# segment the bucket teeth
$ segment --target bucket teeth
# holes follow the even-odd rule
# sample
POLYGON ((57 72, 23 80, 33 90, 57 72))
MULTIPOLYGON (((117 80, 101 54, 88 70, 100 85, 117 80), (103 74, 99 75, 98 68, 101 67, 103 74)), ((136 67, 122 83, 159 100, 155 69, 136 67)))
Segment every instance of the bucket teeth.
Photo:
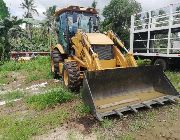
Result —
POLYGON ((121 117, 123 117, 123 114, 118 110, 112 110, 121 117))
POLYGON ((175 103, 176 103, 176 101, 170 97, 166 96, 165 99, 167 99, 172 102, 175 103))
POLYGON ((150 109, 152 109, 152 106, 146 103, 142 103, 144 106, 150 109))
POLYGON ((175 103, 177 98, 178 99, 180 95, 163 72, 161 68, 157 66, 146 66, 148 67, 127 68, 111 69, 96 71, 85 71, 84 75, 83 86, 82 97, 85 104, 89 106, 92 110, 93 115, 100 121, 102 121, 104 117, 109 116, 115 114, 121 117, 123 116, 124 112, 129 111, 136 113, 140 112, 139 108, 145 107, 149 109, 152 109, 154 105, 163 105, 167 102, 175 103))
POLYGON ((157 100, 151 100, 161 105, 164 105, 163 101, 157 100))
POLYGON ((138 113, 138 110, 132 106, 129 106, 130 110, 131 110, 136 113, 138 113))

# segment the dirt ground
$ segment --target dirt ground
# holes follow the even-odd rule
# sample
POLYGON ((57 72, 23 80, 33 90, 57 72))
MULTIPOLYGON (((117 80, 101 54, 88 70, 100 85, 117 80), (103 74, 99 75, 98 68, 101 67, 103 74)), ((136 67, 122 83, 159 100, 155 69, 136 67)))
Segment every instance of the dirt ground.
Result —
POLYGON ((155 109, 152 111, 156 113, 153 119, 154 120, 147 120, 146 116, 148 113, 147 111, 143 111, 139 114, 145 117, 140 118, 141 124, 140 122, 134 123, 137 121, 134 119, 139 119, 136 115, 128 114, 130 115, 126 116, 122 119, 114 118, 114 117, 110 119, 114 119, 111 126, 107 128, 102 128, 101 124, 95 120, 94 119, 93 117, 81 118, 77 120, 74 120, 64 124, 62 127, 59 127, 52 130, 48 133, 43 135, 34 137, 33 139, 36 140, 65 140, 69 139, 84 140, 94 140, 103 139, 107 140, 116 139, 124 140, 125 139, 129 140, 133 139, 138 140, 180 140, 180 112, 179 105, 169 105, 164 107, 155 109), (144 123, 148 123, 141 128, 137 128, 142 126, 137 125, 139 125, 144 123))
MULTIPOLYGON (((114 139, 125 140, 134 140, 132 139, 141 140, 180 140, 180 102, 174 105, 170 104, 162 107, 155 107, 155 109, 150 110, 146 109, 142 110, 139 114, 128 113, 121 119, 116 116, 109 117, 106 122, 98 122, 93 116, 89 115, 84 116, 80 116, 73 110, 75 106, 81 102, 79 99, 76 100, 69 103, 65 103, 61 105, 58 105, 54 108, 47 110, 41 111, 42 114, 53 110, 66 109, 71 117, 67 120, 65 122, 62 126, 52 129, 45 134, 33 137, 32 140, 75 140, 73 139, 82 140, 97 140, 101 139, 108 140, 114 139)), ((20 89, 29 93, 33 94, 37 94, 47 90, 47 89, 52 88, 57 86, 62 82, 55 80, 38 81, 26 84, 24 81, 25 77, 20 75, 19 73, 11 73, 8 77, 17 77, 15 81, 12 81, 6 85, 1 86, 0 91, 2 95, 6 91, 12 91, 10 90, 20 89)), ((17 101, 14 106, 10 108, 4 106, 0 106, 0 114, 30 114, 32 115, 37 113, 28 109, 23 101, 17 101)))

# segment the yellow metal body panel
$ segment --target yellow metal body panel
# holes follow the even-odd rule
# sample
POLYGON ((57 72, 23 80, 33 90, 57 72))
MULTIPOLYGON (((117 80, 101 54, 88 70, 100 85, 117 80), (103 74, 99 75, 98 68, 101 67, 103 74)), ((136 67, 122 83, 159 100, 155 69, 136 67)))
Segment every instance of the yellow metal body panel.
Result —
POLYGON ((113 59, 109 60, 99 60, 100 64, 102 69, 111 69, 109 68, 113 69, 111 68, 116 68, 116 59, 113 59))
POLYGON ((71 39, 73 43, 72 48, 74 48, 75 52, 75 56, 70 60, 74 60, 73 59, 79 63, 79 66, 87 68, 87 70, 92 71, 96 70, 111 69, 119 67, 124 68, 131 67, 135 67, 138 65, 137 64, 133 56, 133 55, 128 52, 127 53, 126 55, 122 54, 119 48, 117 47, 121 47, 123 48, 127 51, 125 48, 125 47, 121 41, 114 35, 112 31, 108 31, 107 35, 100 33, 82 33, 79 29, 75 36, 71 39), (92 45, 102 45, 106 46, 109 45, 109 47, 113 46, 114 58, 115 59, 109 60, 99 60, 98 55, 92 49, 92 45), (120 46, 114 46, 115 43, 120 46))
POLYGON ((87 38, 90 43, 90 44, 103 45, 113 45, 114 43, 109 37, 104 34, 100 33, 86 33, 87 38))
POLYGON ((58 44, 53 48, 57 48, 61 54, 64 54, 65 53, 63 47, 59 44, 58 44))
POLYGON ((61 76, 63 69, 63 63, 59 63, 59 73, 61 76))

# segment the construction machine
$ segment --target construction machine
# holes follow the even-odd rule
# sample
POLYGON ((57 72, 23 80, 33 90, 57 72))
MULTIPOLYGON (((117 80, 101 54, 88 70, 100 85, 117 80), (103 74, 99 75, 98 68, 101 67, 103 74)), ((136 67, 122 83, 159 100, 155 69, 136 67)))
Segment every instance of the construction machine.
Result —
POLYGON ((76 6, 71 6, 58 10, 55 14, 56 19, 55 22, 55 31, 57 35, 58 43, 57 45, 52 45, 51 50, 51 70, 53 73, 55 78, 62 77, 64 86, 74 92, 78 92, 82 85, 82 96, 84 103, 90 107, 93 114, 98 120, 103 120, 103 117, 114 114, 122 116, 124 112, 129 110, 132 111, 137 112, 139 108, 144 107, 151 108, 155 104, 163 105, 167 101, 174 102, 179 96, 179 94, 163 72, 160 66, 152 66, 138 67, 132 53, 127 50, 123 43, 113 31, 108 31, 104 33, 99 33, 99 19, 98 12, 93 8, 87 8, 76 6))

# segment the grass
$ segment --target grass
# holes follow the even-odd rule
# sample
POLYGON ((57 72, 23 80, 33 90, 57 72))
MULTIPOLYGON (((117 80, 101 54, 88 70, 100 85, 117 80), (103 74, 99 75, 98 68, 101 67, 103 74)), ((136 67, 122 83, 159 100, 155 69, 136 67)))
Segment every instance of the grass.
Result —
POLYGON ((143 129, 145 129, 147 127, 149 123, 147 121, 143 121, 136 119, 138 120, 136 120, 130 124, 130 130, 133 132, 138 132, 138 130, 143 129))
POLYGON ((8 77, 8 72, 6 71, 0 71, 0 85, 5 84, 9 82, 8 77))
POLYGON ((62 110, 58 110, 60 111, 49 112, 48 114, 44 114, 42 113, 36 116, 30 118, 20 119, 16 118, 13 116, 0 116, 0 139, 2 136, 2 139, 7 140, 27 140, 31 138, 32 136, 44 133, 50 129, 54 128, 61 124, 69 117, 67 112, 62 110))
POLYGON ((180 73, 176 72, 172 72, 168 71, 166 72, 165 72, 167 76, 175 87, 180 93, 180 73))
POLYGON ((0 94, 0 101, 10 101, 15 99, 19 99, 23 97, 24 97, 24 93, 22 91, 16 90, 14 91, 12 91, 4 94, 0 94))
POLYGON ((76 112, 81 116, 84 116, 90 113, 90 107, 85 105, 86 104, 81 103, 76 106, 75 107, 76 112))
POLYGON ((107 129, 112 127, 113 125, 113 121, 109 119, 104 119, 101 123, 101 125, 102 127, 107 129))
POLYGON ((7 75, 11 72, 19 72, 24 75, 26 76, 26 83, 27 83, 38 80, 42 80, 51 79, 52 77, 50 70, 50 57, 46 57, 40 56, 35 59, 30 61, 24 62, 9 61, 4 63, 0 68, 0 84, 4 84, 8 83, 9 80, 7 75))
POLYGON ((55 88, 57 89, 53 89, 46 92, 42 94, 34 95, 26 98, 26 101, 29 106, 35 109, 40 110, 45 109, 45 108, 54 106, 60 103, 66 102, 72 100, 74 96, 73 94, 62 88, 55 88))

